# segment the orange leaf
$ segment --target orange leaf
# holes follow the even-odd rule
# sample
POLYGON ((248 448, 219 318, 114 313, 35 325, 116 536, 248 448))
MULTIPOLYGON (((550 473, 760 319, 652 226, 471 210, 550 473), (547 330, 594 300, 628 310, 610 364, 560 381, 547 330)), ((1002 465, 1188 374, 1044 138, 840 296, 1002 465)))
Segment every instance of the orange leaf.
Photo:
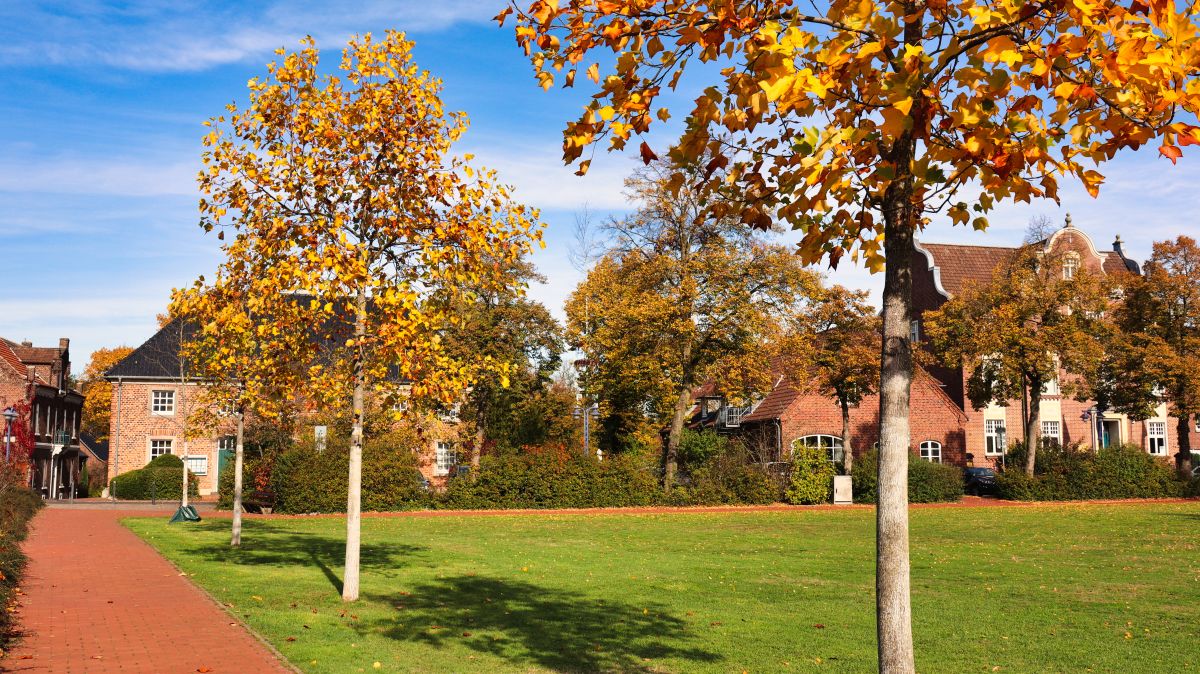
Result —
POLYGON ((1182 158, 1182 152, 1179 147, 1171 145, 1164 145, 1159 148, 1159 153, 1171 160, 1174 165, 1181 156, 1182 158))
POLYGON ((646 142, 641 142, 640 149, 641 158, 646 165, 647 165, 653 161, 658 159, 658 157, 651 149, 646 142))

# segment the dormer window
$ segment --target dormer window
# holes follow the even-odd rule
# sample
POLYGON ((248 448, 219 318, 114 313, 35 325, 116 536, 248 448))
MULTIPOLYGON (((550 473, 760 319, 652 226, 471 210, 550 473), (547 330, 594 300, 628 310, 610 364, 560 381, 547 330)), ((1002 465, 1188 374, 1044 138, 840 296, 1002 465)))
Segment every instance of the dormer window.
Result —
POLYGON ((1078 255, 1072 252, 1067 254, 1063 261, 1063 277, 1065 280, 1069 280, 1073 279, 1079 267, 1079 259, 1078 255))

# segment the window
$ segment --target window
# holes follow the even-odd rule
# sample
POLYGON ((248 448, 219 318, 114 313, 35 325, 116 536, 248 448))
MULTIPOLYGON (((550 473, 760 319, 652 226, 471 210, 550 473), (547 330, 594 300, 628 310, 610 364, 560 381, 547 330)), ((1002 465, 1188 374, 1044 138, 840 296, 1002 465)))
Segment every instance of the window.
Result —
POLYGON ((1066 254, 1063 263, 1063 278, 1067 280, 1073 279, 1079 267, 1079 259, 1077 254, 1073 252, 1066 254))
POLYGON ((1196 416, 1195 423, 1194 427, 1196 432, 1200 433, 1200 416, 1196 416))
POLYGON ((208 456, 204 455, 189 455, 185 457, 188 470, 191 473, 200 476, 207 475, 208 471, 208 456))
POLYGON ((150 456, 151 460, 161 455, 173 453, 173 439, 150 439, 150 456))
POLYGON ((439 419, 445 422, 452 423, 458 422, 460 418, 461 403, 456 403, 449 408, 439 410, 437 415, 439 419))
POLYGON ((223 436, 217 439, 217 447, 219 451, 229 451, 231 452, 236 451, 236 436, 223 436))
POLYGON ((1003 420, 995 419, 989 419, 985 421, 985 454, 989 456, 997 456, 1003 454, 1005 447, 1005 429, 1003 420))
POLYGON ((1166 421, 1147 421, 1147 449, 1150 454, 1158 456, 1165 456, 1167 452, 1166 449, 1166 421))
POLYGON ((175 408, 175 392, 172 390, 153 390, 151 400, 151 411, 154 414, 167 415, 173 415, 175 408))
POLYGON ((434 476, 448 476, 457 462, 457 456, 452 443, 445 441, 438 441, 436 444, 436 449, 434 471, 434 476))
POLYGON ((827 454, 828 460, 833 462, 842 461, 844 457, 843 443, 841 437, 819 434, 804 436, 792 442, 794 447, 818 448, 827 450, 827 454))
POLYGON ((1041 435, 1042 439, 1052 439, 1060 445, 1062 440, 1061 433, 1061 426, 1060 421, 1054 420, 1052 421, 1041 421, 1040 425, 1041 435))
POLYGON ((1060 395, 1061 391, 1057 377, 1055 377, 1043 384, 1042 393, 1044 395, 1055 396, 1060 395))
POLYGON ((910 341, 915 344, 920 340, 920 324, 919 320, 913 320, 910 324, 910 341))
POLYGON ((920 453, 920 458, 935 463, 941 463, 941 443, 936 441, 923 441, 920 445, 919 449, 920 453))

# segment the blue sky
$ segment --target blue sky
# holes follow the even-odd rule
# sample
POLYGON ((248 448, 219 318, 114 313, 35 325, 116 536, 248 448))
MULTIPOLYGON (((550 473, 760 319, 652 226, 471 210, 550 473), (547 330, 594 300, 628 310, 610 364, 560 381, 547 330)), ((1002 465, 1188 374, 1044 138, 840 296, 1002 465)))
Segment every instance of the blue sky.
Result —
MULTIPOLYGON (((535 258, 549 282, 530 291, 561 317, 561 303, 580 278, 566 258, 575 219, 586 207, 596 221, 629 208, 620 190, 623 178, 634 166, 632 156, 598 154, 587 177, 579 178, 560 164, 561 128, 587 100, 587 88, 542 93, 509 30, 489 21, 502 3, 497 0, 368 0, 354 3, 302 0, 224 2, 193 0, 60 1, 7 0, 0 7, 0 263, 0 337, 55 345, 59 336, 71 337, 75 365, 80 370, 95 347, 140 344, 155 330, 155 314, 164 310, 171 288, 187 284, 217 265, 218 241, 198 228, 194 176, 199 167, 201 124, 232 100, 244 101, 246 80, 262 75, 275 47, 294 47, 304 34, 313 34, 329 62, 350 34, 395 28, 415 39, 417 63, 444 79, 447 107, 467 111, 473 125, 459 148, 500 171, 524 201, 543 210, 548 248, 535 258)), ((935 221, 920 238, 1007 246, 1019 242, 1030 217, 1044 214, 1059 222, 1066 211, 1105 250, 1118 232, 1138 260, 1148 255, 1151 242, 1184 233, 1198 235, 1200 169, 1191 155, 1174 167, 1151 150, 1118 158, 1106 167, 1109 182, 1095 201, 1073 185, 1064 191, 1062 207, 1049 203, 1003 207, 992 217, 993 227, 984 235, 935 221)), ((832 281, 877 292, 882 279, 852 267, 829 274, 832 281)), ((676 101, 693 99, 697 80, 684 80, 676 101)), ((650 143, 660 148, 669 137, 669 127, 650 143)))

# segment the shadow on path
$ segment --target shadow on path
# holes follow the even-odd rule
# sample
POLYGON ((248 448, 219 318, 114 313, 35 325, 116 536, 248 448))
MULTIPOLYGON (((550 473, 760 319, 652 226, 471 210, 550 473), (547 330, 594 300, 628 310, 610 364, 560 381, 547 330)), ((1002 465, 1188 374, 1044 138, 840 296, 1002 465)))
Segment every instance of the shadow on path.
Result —
POLYGON ((668 657, 695 663, 720 661, 722 656, 701 648, 703 640, 689 629, 688 623, 659 604, 635 605, 616 600, 600 600, 567 590, 548 588, 522 581, 468 575, 445 578, 412 588, 412 592, 368 595, 366 599, 392 606, 396 611, 386 618, 355 626, 361 633, 380 634, 395 640, 418 642, 441 648, 453 643, 524 666, 536 666, 562 672, 647 671, 659 664, 652 661, 668 657))

